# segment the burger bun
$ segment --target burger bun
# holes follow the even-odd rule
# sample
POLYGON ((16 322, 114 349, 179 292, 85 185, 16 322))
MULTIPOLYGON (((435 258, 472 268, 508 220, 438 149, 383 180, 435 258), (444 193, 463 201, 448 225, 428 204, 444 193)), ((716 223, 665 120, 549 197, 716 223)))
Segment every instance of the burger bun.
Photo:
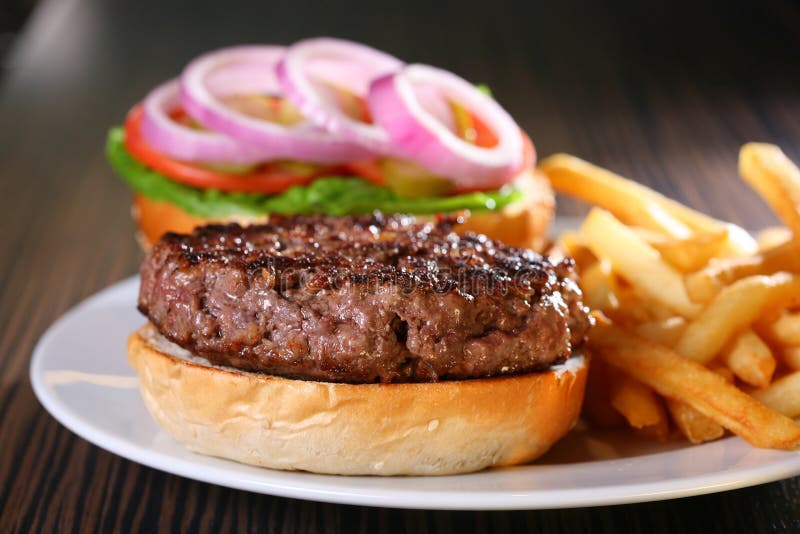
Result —
POLYGON ((130 336, 127 349, 128 359, 138 374, 143 398, 153 417, 168 433, 195 452, 268 468, 342 475, 444 475, 471 472, 493 467, 528 463, 543 454, 575 425, 582 403, 588 364, 584 357, 578 354, 546 372, 493 378, 428 383, 352 384, 297 380, 215 366, 166 340, 150 323, 130 336))

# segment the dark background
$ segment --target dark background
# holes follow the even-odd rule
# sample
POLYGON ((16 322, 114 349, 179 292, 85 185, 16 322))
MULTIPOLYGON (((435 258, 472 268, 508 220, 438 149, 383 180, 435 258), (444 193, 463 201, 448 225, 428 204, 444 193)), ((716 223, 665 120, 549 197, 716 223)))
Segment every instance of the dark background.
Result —
MULTIPOLYGON (((47 326, 74 303, 135 271, 140 258, 128 213, 129 191, 109 171, 102 150, 106 130, 155 84, 177 74, 188 59, 207 49, 242 42, 289 43, 304 36, 331 35, 362 41, 406 59, 445 67, 473 81, 489 84, 496 97, 531 135, 541 156, 558 151, 570 152, 634 178, 705 211, 755 229, 774 222, 772 214, 735 175, 738 147, 747 140, 778 142, 795 161, 800 161, 800 7, 789 0, 757 2, 502 2, 348 1, 334 2, 193 2, 58 0, 41 2, 22 25, 34 1, 0 2, 0 233, 4 238, 0 266, 0 531, 259 529, 290 532, 332 528, 347 530, 498 531, 525 530, 681 532, 776 532, 800 530, 800 481, 796 479, 731 492, 666 502, 589 509, 521 512, 424 512, 339 506, 269 497, 207 485, 158 472, 121 459, 84 442, 56 423, 35 401, 26 374, 32 347, 47 326)), ((559 198, 559 213, 575 215, 586 208, 559 198)))

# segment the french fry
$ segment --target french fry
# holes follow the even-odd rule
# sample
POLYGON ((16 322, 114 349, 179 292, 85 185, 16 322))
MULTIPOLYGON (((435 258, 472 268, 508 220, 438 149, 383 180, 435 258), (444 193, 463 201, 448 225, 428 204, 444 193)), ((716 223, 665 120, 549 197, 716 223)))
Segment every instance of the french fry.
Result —
POLYGON ((800 306, 800 170, 775 145, 749 144, 741 148, 739 166, 741 175, 771 207, 786 226, 764 229, 755 241, 745 230, 694 210, 641 185, 564 153, 552 156, 539 163, 557 191, 595 204, 578 233, 567 233, 562 249, 582 258, 577 262, 586 304, 604 314, 590 336, 587 350, 595 356, 583 413, 592 421, 616 425, 627 423, 638 435, 666 439, 670 418, 692 444, 719 438, 729 429, 757 447, 800 448, 800 426, 787 417, 800 417, 800 312, 789 311, 800 306), (752 386, 752 396, 739 389, 736 384, 752 386), (793 371, 773 382, 775 374, 793 371))
POLYGON ((762 252, 785 244, 789 242, 793 239, 793 235, 790 229, 784 226, 775 226, 766 228, 758 232, 756 239, 759 249, 762 252))
MULTIPOLYGON (((648 440, 655 440, 664 442, 668 440, 670 431, 669 420, 665 410, 664 418, 656 425, 639 428, 633 428, 634 433, 648 440)), ((659 402, 664 402, 660 399, 659 397, 659 402)))
POLYGON ((800 272, 800 244, 791 241, 750 257, 725 258, 712 260, 707 267, 694 273, 687 275, 685 282, 687 291, 692 301, 703 303, 710 301, 715 296, 726 286, 746 277, 757 275, 769 275, 781 271, 800 272))
POLYGON ((724 430, 722 426, 698 411, 691 406, 683 402, 670 398, 666 398, 666 404, 673 421, 684 436, 691 442, 696 444, 720 438, 724 435, 724 430))
POLYGON ((649 244, 653 245, 667 242, 671 240, 676 239, 658 231, 653 230, 639 226, 631 226, 630 228, 644 241, 649 244))
POLYGON ((766 388, 753 392, 753 396, 767 406, 783 414, 788 417, 795 418, 800 417, 800 371, 796 371, 777 380, 766 388))
POLYGON ((580 235, 577 232, 569 231, 561 234, 555 246, 563 251, 565 255, 573 258, 579 269, 584 269, 588 267, 598 260, 587 247, 580 235))
POLYGON ((751 254, 757 251, 757 245, 754 239, 745 231, 737 226, 724 223, 666 197, 651 189, 573 156, 565 154, 555 154, 539 162, 539 168, 547 175, 557 192, 572 196, 607 209, 630 223, 650 228, 674 237, 688 237, 689 233, 675 223, 675 220, 695 231, 714 232, 724 228, 728 234, 725 250, 733 255, 742 255, 751 254), (630 212, 637 206, 647 205, 650 203, 658 205, 669 218, 663 217, 660 225, 658 222, 658 216, 638 219, 630 212))
POLYGON ((683 357, 671 350, 601 321, 590 333, 589 348, 594 356, 622 370, 666 397, 685 402, 706 416, 758 447, 777 448, 793 448, 800 445, 800 426, 789 418, 767 407, 729 383, 725 379, 695 362, 683 357))
POLYGON ((800 276, 782 272, 769 276, 753 276, 740 280, 724 289, 709 304, 698 317, 691 321, 675 347, 676 352, 705 365, 715 358, 734 335, 748 327, 770 308, 779 309, 800 303, 800 276))
POLYGON ((712 363, 711 365, 707 366, 709 370, 721 376, 729 383, 734 383, 734 373, 730 369, 730 368, 720 363, 712 363))
POLYGON ((769 385, 776 367, 776 361, 769 346, 754 332, 748 329, 739 334, 728 348, 721 355, 722 360, 738 378, 747 383, 756 387, 762 388, 769 385))
MULTIPOLYGON (((631 225, 626 223, 626 226, 634 232, 641 239, 647 244, 652 245, 664 243, 672 240, 676 240, 680 238, 675 238, 661 232, 653 230, 640 226, 631 225)), ((623 224, 625 221, 617 217, 623 224)), ((616 217, 616 216, 612 211, 611 213, 616 217)), ((686 237, 691 237, 691 233, 690 235, 686 237)))
POLYGON ((640 382, 623 373, 619 373, 611 383, 610 400, 613 407, 624 416, 630 426, 639 429, 646 427, 663 427, 663 438, 666 438, 668 428, 665 410, 659 397, 653 390, 640 382))
POLYGON ((673 238, 680 239, 691 237, 691 229, 680 221, 671 215, 655 202, 645 201, 644 203, 636 204, 617 204, 614 211, 610 211, 619 213, 620 218, 630 225, 638 225, 655 232, 662 233, 673 238))
MULTIPOLYGON (((726 257, 730 256, 734 257, 743 256, 748 256, 757 253, 758 249, 757 243, 750 233, 740 226, 730 223, 723 223, 728 233, 728 238, 721 252, 726 257)), ((705 231, 714 231, 710 228, 705 231)))
POLYGON ((634 330, 638 335, 656 343, 669 347, 673 347, 684 331, 688 323, 683 317, 675 316, 663 320, 642 322, 635 326, 634 330))
POLYGON ((777 146, 763 143, 748 143, 741 148, 739 158, 739 172, 743 179, 758 193, 795 235, 800 235, 800 170, 777 146))
POLYGON ((689 237, 680 239, 673 239, 651 242, 652 246, 661 254, 663 258, 673 266, 683 272, 690 272, 698 270, 707 264, 711 259, 719 254, 729 235, 722 229, 716 232, 698 232, 689 237))
POLYGON ((605 314, 617 323, 628 326, 632 328, 641 323, 661 322, 676 316, 675 312, 645 295, 641 295, 635 288, 623 283, 618 283, 613 290, 617 301, 617 306, 609 308, 603 310, 605 314))
POLYGON ((700 307, 695 303, 691 302, 685 289, 682 276, 676 269, 665 262, 657 251, 605 210, 594 208, 585 219, 580 232, 590 250, 599 258, 609 261, 613 269, 641 293, 683 316, 692 317, 699 313, 700 307))
POLYGON ((581 272, 580 285, 583 292, 584 303, 592 309, 603 310, 619 307, 619 302, 616 294, 617 289, 613 274, 609 263, 605 261, 597 261, 581 272))
MULTIPOLYGON (((726 266, 720 264, 721 262, 717 260, 712 260, 708 266, 703 269, 693 273, 688 274, 685 280, 686 291, 692 301, 698 303, 706 303, 713 299, 722 289, 726 284, 720 279, 724 276, 726 266)), ((739 258, 732 258, 735 260, 741 259, 739 258)))
POLYGON ((783 362, 787 368, 793 371, 800 371, 800 346, 786 346, 781 349, 781 357, 783 362))
POLYGON ((557 154, 540 161, 540 169, 548 176, 555 190, 609 210, 628 224, 640 226, 674 237, 687 237, 692 233, 689 227, 668 213, 654 201, 650 200, 645 192, 645 187, 574 157, 564 154, 557 154))
POLYGON ((793 313, 784 311, 777 319, 766 327, 767 335, 778 344, 800 346, 800 313, 793 313))

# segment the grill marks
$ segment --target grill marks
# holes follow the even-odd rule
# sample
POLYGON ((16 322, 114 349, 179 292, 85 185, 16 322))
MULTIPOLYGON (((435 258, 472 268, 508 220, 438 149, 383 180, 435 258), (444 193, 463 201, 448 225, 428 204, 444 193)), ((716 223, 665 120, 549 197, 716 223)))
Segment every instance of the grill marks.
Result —
POLYGON ((249 272, 261 272, 286 283, 276 283, 277 288, 293 289, 299 284, 298 273, 317 275, 316 283, 323 289, 347 282, 362 284, 370 280, 413 285, 415 290, 440 291, 454 290, 468 296, 477 281, 476 293, 482 290, 481 281, 499 289, 532 292, 549 281, 548 268, 553 268, 544 258, 530 251, 505 247, 480 235, 460 237, 450 231, 455 220, 443 219, 437 224, 420 224, 410 217, 390 217, 377 214, 367 217, 279 217, 269 224, 244 228, 237 225, 220 226, 212 225, 197 230, 190 238, 175 234, 166 235, 161 242, 180 254, 186 266, 210 264, 235 266, 249 272), (526 277, 518 276, 524 270, 526 277))

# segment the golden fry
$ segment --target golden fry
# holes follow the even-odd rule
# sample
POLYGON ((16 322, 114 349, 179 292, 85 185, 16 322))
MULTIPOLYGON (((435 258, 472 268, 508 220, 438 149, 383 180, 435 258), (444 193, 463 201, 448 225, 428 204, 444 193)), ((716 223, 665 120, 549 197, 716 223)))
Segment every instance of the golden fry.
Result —
POLYGON ((605 261, 597 261, 581 272, 580 285, 583 292, 583 301, 589 308, 597 310, 605 310, 619 307, 619 302, 616 294, 617 289, 613 274, 609 263, 605 261))
POLYGON ((557 192, 569 195, 609 210, 631 224, 647 227, 677 238, 690 236, 684 227, 697 231, 714 232, 724 229, 729 231, 725 251, 733 255, 753 254, 757 249, 756 241, 745 231, 734 225, 724 223, 671 199, 649 188, 573 156, 565 154, 555 154, 541 161, 539 167, 547 175, 557 192), (660 211, 652 208, 653 203, 659 207, 660 211))
POLYGON ((673 421, 684 436, 691 442, 696 444, 720 438, 724 435, 724 431, 723 427, 711 419, 701 413, 691 406, 683 402, 673 399, 667 398, 666 404, 673 421))
POLYGON ((675 317, 675 312, 645 295, 641 295, 635 288, 619 283, 615 288, 615 295, 618 303, 616 307, 603 310, 615 323, 626 325, 632 328, 641 323, 662 322, 675 317))
POLYGON ((611 384, 611 393, 610 398, 612 406, 623 416, 633 428, 640 428, 659 425, 666 422, 666 414, 659 398, 652 389, 623 373, 620 373, 611 384))
POLYGON ((785 224, 792 230, 795 235, 800 235, 800 170, 777 146, 763 143, 748 143, 741 148, 739 158, 739 171, 742 177, 765 201, 785 224))
POLYGON ((781 357, 783 362, 787 368, 793 371, 800 371, 800 346, 788 346, 782 348, 781 353, 781 357))
POLYGON ((690 301, 685 289, 682 275, 673 267, 667 264, 656 250, 645 242, 633 231, 621 223, 608 212, 595 207, 585 219, 581 228, 581 234, 590 250, 599 258, 609 261, 615 271, 632 285, 639 292, 683 316, 692 317, 698 314, 700 308, 697 304, 690 301))
POLYGON ((640 336, 656 343, 669 347, 673 347, 685 330, 688 322, 682 317, 674 316, 663 320, 642 322, 635 326, 634 331, 640 336))
POLYGON ((793 239, 793 235, 790 229, 784 226, 775 226, 766 228, 758 232, 756 239, 759 249, 762 252, 776 247, 784 245, 793 239))
POLYGON ((746 277, 757 275, 769 275, 781 271, 800 272, 800 246, 795 242, 788 242, 762 253, 747 257, 714 259, 703 269, 687 275, 685 282, 688 294, 694 302, 708 302, 726 286, 746 277))
POLYGON ((734 383, 734 373, 728 367, 723 364, 719 363, 712 363, 711 365, 707 366, 709 370, 721 376, 729 383, 734 383))
POLYGON ((671 350, 624 331, 612 325, 600 323, 594 328, 590 336, 589 347, 594 356, 624 371, 666 397, 686 402, 700 412, 741 437, 755 446, 773 448, 792 448, 800 445, 800 426, 789 418, 767 407, 729 383, 722 377, 693 361, 683 357, 671 350))
POLYGON ((582 238, 577 232, 569 231, 561 234, 556 244, 557 248, 563 251, 564 255, 568 256, 574 259, 579 270, 587 268, 598 260, 587 247, 582 238))
POLYGON ((690 322, 674 349, 680 354, 703 364, 708 363, 715 358, 734 335, 748 327, 769 309, 780 309, 800 302, 800 277, 784 272, 768 276, 754 276, 743 279, 724 289, 709 304, 697 318, 690 322))
POLYGON ((788 417, 795 418, 800 417, 800 371, 796 371, 773 382, 769 387, 754 392, 753 396, 766 405, 788 417))
POLYGON ((777 319, 766 327, 768 338, 780 344, 800 346, 800 313, 793 313, 784 311, 777 319))
POLYGON ((651 245, 668 242, 669 241, 675 239, 660 232, 639 226, 630 226, 630 229, 634 231, 642 240, 651 245))
POLYGON ((575 157, 564 154, 556 154, 540 162, 540 169, 547 175, 557 192, 575 197, 591 204, 605 208, 629 224, 640 226, 674 237, 688 237, 691 232, 688 226, 669 214, 656 202, 648 198, 645 187, 575 157))
POLYGON ((770 382, 776 367, 776 361, 771 350, 756 333, 748 329, 737 336, 728 349, 723 352, 721 356, 722 360, 738 378, 747 383, 756 387, 766 387, 770 382))
POLYGON ((800 305, 800 170, 775 145, 747 144, 740 151, 739 172, 776 213, 786 226, 765 229, 756 240, 740 227, 714 219, 621 176, 566 154, 551 155, 539 164, 557 190, 595 205, 577 232, 563 234, 559 249, 576 257, 586 304, 602 313, 599 325, 591 332, 587 350, 595 356, 583 412, 591 421, 608 426, 627 423, 637 434, 666 440, 671 418, 682 434, 694 444, 718 438, 728 429, 759 447, 790 448, 800 447, 800 426, 787 417, 800 417, 800 313, 787 311, 800 305), (736 383, 756 387, 754 398, 736 387, 736 383), (776 372, 794 371, 771 383, 776 372))
POLYGON ((691 272, 702 268, 714 257, 718 255, 726 242, 728 235, 724 229, 716 232, 698 232, 689 237, 681 239, 671 239, 658 242, 652 242, 652 246, 661 254, 663 258, 673 266, 683 272, 691 272))

